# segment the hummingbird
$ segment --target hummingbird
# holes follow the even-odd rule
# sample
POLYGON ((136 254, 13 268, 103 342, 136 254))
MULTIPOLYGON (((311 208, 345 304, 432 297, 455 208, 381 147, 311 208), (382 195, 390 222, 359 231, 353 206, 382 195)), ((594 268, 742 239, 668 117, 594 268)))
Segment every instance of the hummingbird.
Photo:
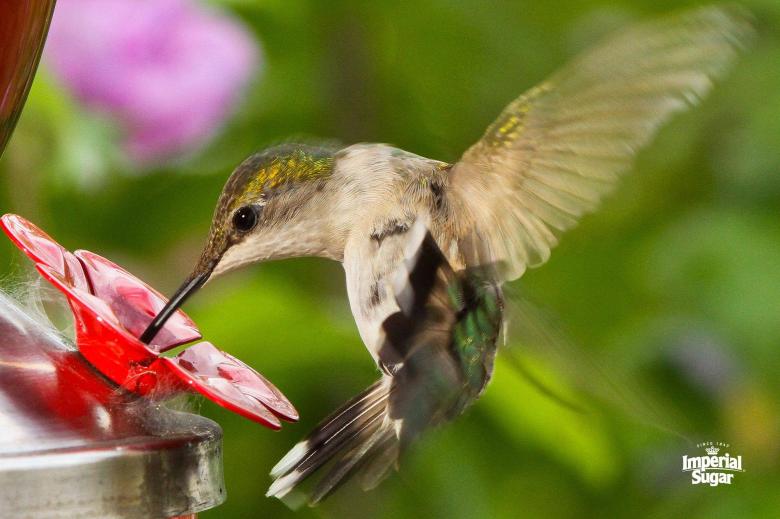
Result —
POLYGON ((252 154, 231 173, 218 199, 207 241, 193 271, 141 336, 149 342, 175 310, 208 280, 248 264, 311 255, 343 264, 350 307, 361 337, 381 376, 376 382, 326 418, 272 469, 273 482, 266 495, 284 498, 299 493, 310 504, 318 503, 349 478, 357 477, 365 490, 377 486, 398 464, 399 458, 424 431, 453 420, 475 402, 488 385, 506 317, 502 286, 547 261, 562 232, 572 228, 582 216, 592 212, 632 165, 633 159, 670 117, 699 102, 728 70, 753 34, 749 16, 736 7, 710 6, 636 24, 606 38, 509 104, 475 144, 453 163, 430 159, 384 144, 359 144, 343 147, 286 143, 252 154))

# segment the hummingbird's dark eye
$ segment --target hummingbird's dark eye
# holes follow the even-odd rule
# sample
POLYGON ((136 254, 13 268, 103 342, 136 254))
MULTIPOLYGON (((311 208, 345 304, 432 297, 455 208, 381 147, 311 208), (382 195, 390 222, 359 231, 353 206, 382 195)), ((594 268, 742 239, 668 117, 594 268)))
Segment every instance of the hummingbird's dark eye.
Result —
POLYGON ((253 229, 257 223, 258 218, 257 211, 253 206, 244 206, 237 210, 234 214, 232 221, 235 229, 241 232, 247 232, 253 229))

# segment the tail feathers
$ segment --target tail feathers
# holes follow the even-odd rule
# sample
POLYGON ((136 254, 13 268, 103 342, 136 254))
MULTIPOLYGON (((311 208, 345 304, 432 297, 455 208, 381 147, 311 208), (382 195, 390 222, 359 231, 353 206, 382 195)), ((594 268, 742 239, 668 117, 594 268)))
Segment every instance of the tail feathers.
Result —
POLYGON ((385 431, 383 436, 377 443, 374 449, 377 453, 362 469, 360 477, 360 483, 363 490, 371 490, 377 487, 390 473, 392 469, 397 467, 397 463, 401 453, 401 445, 395 427, 385 431))
POLYGON ((390 390, 390 379, 385 377, 355 397, 318 425, 307 438, 298 444, 272 469, 271 474, 275 479, 266 495, 281 498, 290 497, 303 481, 320 469, 327 470, 310 491, 296 493, 303 496, 310 505, 316 504, 327 496, 354 474, 361 472, 361 486, 367 489, 375 487, 390 471, 397 461, 400 448, 393 421, 387 413, 390 390))

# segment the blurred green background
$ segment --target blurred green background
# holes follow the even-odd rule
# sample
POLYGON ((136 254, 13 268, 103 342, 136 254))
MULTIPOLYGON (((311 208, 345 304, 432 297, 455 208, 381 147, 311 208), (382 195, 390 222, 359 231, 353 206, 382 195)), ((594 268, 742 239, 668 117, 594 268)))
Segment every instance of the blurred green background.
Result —
MULTIPOLYGON (((600 211, 566 236, 546 267, 528 272, 512 289, 541 310, 521 313, 493 382, 481 401, 453 425, 428 435, 403 460, 401 472, 367 495, 349 485, 318 508, 298 511, 298 517, 686 517, 780 517, 780 217, 780 1, 743 1, 754 12, 760 37, 732 74, 699 108, 674 120, 639 158, 635 170, 600 211), (695 487, 681 470, 681 456, 702 454, 692 443, 710 440, 731 443, 730 454, 743 456, 745 471, 729 486, 695 487)), ((110 258, 169 294, 188 272, 206 235, 216 197, 232 168, 251 152, 290 136, 390 143, 422 155, 453 162, 506 104, 611 29, 695 3, 664 0, 622 1, 507 2, 420 0, 413 2, 376 1, 226 0, 212 2, 242 21, 263 46, 264 62, 233 117, 210 143, 189 156, 139 168, 122 156, 111 119, 85 109, 66 92, 43 63, 18 127, 0 164, 0 209, 30 218, 70 249, 85 248, 110 258)), ((282 503, 264 497, 272 465, 325 415, 370 383, 378 375, 354 328, 338 263, 307 259, 263 265, 214 281, 186 306, 206 338, 260 370, 286 393, 301 412, 301 421, 275 434, 206 402, 197 407, 223 426, 228 501, 202 518, 294 516, 282 503)), ((0 265, 3 273, 27 267, 20 254, 0 240, 0 265)))

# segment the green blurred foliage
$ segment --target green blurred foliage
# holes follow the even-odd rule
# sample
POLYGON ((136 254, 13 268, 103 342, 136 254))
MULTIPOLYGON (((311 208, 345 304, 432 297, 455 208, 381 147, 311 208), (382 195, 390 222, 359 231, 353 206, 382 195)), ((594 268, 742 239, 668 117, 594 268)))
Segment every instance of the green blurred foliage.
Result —
MULTIPOLYGON (((675 120, 639 158, 635 171, 599 213, 568 234, 545 268, 528 272, 515 288, 552 317, 537 326, 563 330, 570 340, 511 339, 484 399, 452 426, 429 434, 403 461, 403 470, 369 495, 349 486, 319 508, 297 512, 300 517, 683 517, 780 517, 780 409, 780 314, 780 4, 775 0, 744 1, 755 12, 760 38, 733 73, 701 107, 675 120), (680 469, 680 456, 696 452, 690 441, 723 440, 744 457, 746 469, 730 487, 694 487, 680 469)), ((454 161, 508 101, 546 76, 601 35, 633 20, 656 15, 694 2, 642 1, 483 2, 479 0, 395 2, 214 0, 240 17, 262 42, 266 57, 264 70, 223 132, 196 155, 139 172, 116 149, 117 128, 98 114, 85 113, 41 68, 19 127, 0 165, 0 208, 31 218, 69 248, 87 248, 113 259, 161 289, 170 293, 191 267, 205 236, 216 197, 232 167, 250 152, 291 136, 386 142, 439 159, 454 161)), ((207 338, 258 368, 288 394, 302 414, 301 422, 274 434, 206 402, 200 410, 223 425, 228 503, 202 517, 291 517, 286 506, 264 497, 270 467, 323 416, 367 385, 378 375, 354 328, 338 264, 308 259, 264 265, 211 282, 187 307, 207 338)), ((1 272, 18 270, 25 261, 5 241, 0 244, 1 272)))

